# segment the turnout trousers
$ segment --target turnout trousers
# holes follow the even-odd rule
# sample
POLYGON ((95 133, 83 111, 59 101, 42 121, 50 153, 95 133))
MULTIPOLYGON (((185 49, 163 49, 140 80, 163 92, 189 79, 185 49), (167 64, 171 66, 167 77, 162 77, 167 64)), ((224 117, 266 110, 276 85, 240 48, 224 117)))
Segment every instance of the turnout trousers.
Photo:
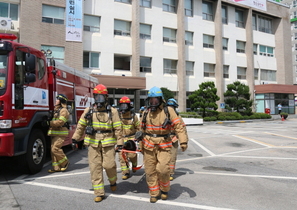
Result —
POLYGON ((104 196, 105 194, 104 188, 103 169, 105 169, 106 173, 106 174, 111 185, 116 183, 117 179, 117 175, 115 157, 115 151, 114 146, 104 147, 103 148, 101 143, 96 147, 88 146, 88 155, 89 165, 91 176, 92 185, 94 190, 94 194, 97 196, 104 196))
POLYGON ((51 152, 52 166, 53 170, 58 171, 62 168, 65 167, 68 162, 68 160, 62 149, 62 148, 64 141, 65 137, 57 136, 52 136, 51 139, 51 152))
POLYGON ((175 167, 177 158, 178 142, 177 140, 176 142, 172 143, 171 153, 170 168, 170 175, 173 175, 175 172, 175 167))
MULTIPOLYGON (((124 175, 128 173, 129 175, 130 171, 129 166, 127 166, 127 164, 124 159, 121 153, 122 152, 117 153, 119 154, 119 160, 121 167, 122 174, 124 175)), ((137 165, 137 154, 135 153, 129 153, 127 152, 126 154, 127 160, 131 162, 132 163, 132 167, 136 167, 137 165)))
POLYGON ((149 192, 150 196, 155 197, 160 195, 160 190, 164 192, 168 192, 170 189, 170 169, 169 165, 171 157, 171 151, 169 150, 165 150, 159 149, 157 146, 151 151, 144 148, 144 162, 146 177, 146 181, 149 188, 149 192))

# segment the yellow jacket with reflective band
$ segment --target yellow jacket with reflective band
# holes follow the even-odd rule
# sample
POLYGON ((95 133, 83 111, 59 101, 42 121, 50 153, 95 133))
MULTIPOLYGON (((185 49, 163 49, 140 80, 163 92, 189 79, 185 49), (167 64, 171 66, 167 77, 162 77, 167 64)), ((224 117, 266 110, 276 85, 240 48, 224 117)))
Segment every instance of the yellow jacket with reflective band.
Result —
POLYGON ((66 127, 61 127, 68 121, 69 113, 67 109, 66 110, 66 105, 56 105, 54 111, 54 115, 51 121, 50 122, 50 126, 48 131, 48 135, 51 136, 68 136, 69 132, 68 128, 66 127))
POLYGON ((119 113, 122 124, 123 134, 124 143, 125 142, 128 140, 134 140, 135 136, 135 135, 130 136, 131 134, 135 134, 136 132, 140 130, 140 122, 138 117, 135 113, 132 120, 132 115, 133 115, 130 110, 129 112, 125 113, 126 114, 119 113), (125 137, 126 136, 128 137, 125 137))
POLYGON ((111 106, 111 119, 105 107, 98 110, 94 105, 92 116, 92 126, 96 131, 105 131, 107 130, 112 132, 106 133, 96 133, 94 135, 90 135, 84 133, 86 128, 89 123, 85 117, 85 115, 89 112, 90 108, 89 107, 85 109, 78 122, 76 130, 73 135, 72 139, 79 140, 81 139, 83 135, 85 134, 84 143, 85 145, 89 145, 93 147, 98 147, 99 143, 101 143, 103 147, 118 145, 123 145, 122 128, 122 124, 119 117, 117 110, 111 106))
MULTIPOLYGON (((152 112, 150 109, 146 110, 147 114, 146 119, 146 123, 142 123, 142 118, 144 118, 146 114, 144 113, 141 119, 141 129, 143 133, 162 135, 170 134, 172 132, 176 133, 181 144, 182 143, 187 143, 188 139, 186 131, 179 117, 175 111, 172 107, 168 107, 168 111, 170 116, 171 125, 168 125, 164 128, 161 127, 167 117, 162 104, 156 111, 152 112)), ((154 147, 157 146, 162 149, 170 150, 172 146, 172 142, 170 136, 166 137, 153 137, 148 135, 144 135, 143 144, 144 148, 152 151, 154 147)))

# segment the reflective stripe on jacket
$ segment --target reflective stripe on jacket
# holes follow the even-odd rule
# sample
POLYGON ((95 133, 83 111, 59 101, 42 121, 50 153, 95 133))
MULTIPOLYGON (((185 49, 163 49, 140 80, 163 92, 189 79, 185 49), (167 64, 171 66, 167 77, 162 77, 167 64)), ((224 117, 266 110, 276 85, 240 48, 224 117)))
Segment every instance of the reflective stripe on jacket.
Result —
POLYGON ((66 109, 66 105, 57 105, 55 108, 54 115, 51 121, 50 122, 50 127, 48 131, 48 135, 51 136, 68 136, 69 132, 68 128, 67 127, 63 127, 68 120, 69 114, 68 110, 66 109))

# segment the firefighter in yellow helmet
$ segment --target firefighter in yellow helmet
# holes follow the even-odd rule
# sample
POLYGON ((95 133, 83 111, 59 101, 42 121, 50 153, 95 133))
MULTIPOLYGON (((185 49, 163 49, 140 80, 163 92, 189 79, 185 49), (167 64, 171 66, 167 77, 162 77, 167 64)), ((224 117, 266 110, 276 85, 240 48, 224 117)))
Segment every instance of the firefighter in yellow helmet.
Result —
MULTIPOLYGON (((171 133, 172 145, 171 153, 170 170, 170 181, 172 181, 174 179, 173 174, 174 176, 176 161, 177 157, 178 143, 178 137, 174 131, 171 133)), ((173 108, 178 116, 185 130, 186 134, 187 134, 186 126, 182 118, 179 114, 176 109, 177 109, 178 105, 177 101, 173 98, 167 100, 167 106, 169 106, 173 108)), ((188 141, 188 135, 187 137, 187 143, 188 141)))
MULTIPOLYGON (((124 149, 129 150, 135 151, 136 150, 135 143, 134 138, 135 140, 135 133, 140 130, 140 123, 138 117, 134 112, 132 109, 131 103, 130 99, 126 96, 125 96, 120 99, 119 114, 122 123, 123 133, 124 145, 124 149)), ((127 153, 120 152, 119 155, 119 160, 121 167, 122 175, 122 179, 125 180, 129 178, 130 177, 130 173, 129 164, 128 160, 130 160, 132 164, 132 170, 134 174, 136 172, 137 162, 137 154, 135 153, 125 152, 127 153)))
POLYGON ((183 152, 187 149, 187 136, 184 128, 178 116, 172 107, 165 106, 165 103, 161 89, 157 87, 152 87, 148 93, 148 106, 141 119, 141 129, 143 133, 143 145, 144 163, 147 183, 149 188, 150 200, 151 203, 155 203, 160 198, 165 201, 168 197, 168 193, 170 189, 170 166, 172 142, 169 134, 173 131, 179 136, 180 146, 183 152))
POLYGON ((95 103, 90 107, 86 108, 80 118, 75 132, 72 138, 73 143, 77 143, 85 133, 84 144, 88 146, 88 158, 92 184, 95 196, 94 201, 97 202, 101 202, 105 197, 103 173, 103 169, 105 169, 110 186, 111 191, 115 191, 116 187, 117 175, 115 157, 115 146, 116 144, 118 149, 121 149, 123 144, 122 135, 122 128, 120 119, 117 110, 109 105, 108 104, 108 93, 107 89, 104 85, 100 84, 94 88, 93 92, 95 103))
POLYGON ((67 97, 63 94, 58 94, 56 98, 56 101, 53 116, 51 120, 46 120, 43 122, 43 126, 49 126, 48 135, 49 136, 51 136, 51 150, 52 168, 47 171, 50 173, 65 171, 68 167, 70 163, 67 158, 62 149, 63 144, 66 137, 68 136, 69 132, 67 123, 69 115, 69 113, 66 107, 67 107, 67 97))

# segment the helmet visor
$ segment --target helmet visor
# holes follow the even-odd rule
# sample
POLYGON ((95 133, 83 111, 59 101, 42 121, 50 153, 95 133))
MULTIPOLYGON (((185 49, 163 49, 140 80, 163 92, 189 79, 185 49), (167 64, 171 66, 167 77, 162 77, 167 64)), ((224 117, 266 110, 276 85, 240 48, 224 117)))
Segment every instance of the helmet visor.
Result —
POLYGON ((161 102, 160 99, 161 101, 160 97, 151 97, 153 98, 149 98, 149 106, 151 106, 155 107, 160 105, 161 102))
POLYGON ((105 103, 106 100, 104 99, 106 98, 105 95, 99 94, 94 94, 95 103, 105 103))
POLYGON ((124 111, 128 110, 129 107, 128 104, 124 103, 119 105, 121 106, 119 107, 120 111, 124 111))

